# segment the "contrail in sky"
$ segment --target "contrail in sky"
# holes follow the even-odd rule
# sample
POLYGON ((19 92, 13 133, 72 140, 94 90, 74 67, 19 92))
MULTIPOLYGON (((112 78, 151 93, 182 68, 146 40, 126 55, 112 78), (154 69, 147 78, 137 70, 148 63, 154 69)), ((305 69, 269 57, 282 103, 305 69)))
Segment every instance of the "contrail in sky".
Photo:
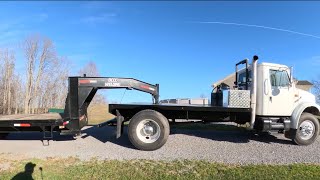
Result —
POLYGON ((318 36, 310 34, 294 31, 291 30, 278 28, 265 26, 260 25, 248 24, 237 23, 229 22, 210 21, 205 21, 201 22, 201 21, 199 22, 193 22, 193 23, 210 24, 214 24, 231 25, 239 26, 252 27, 266 29, 278 31, 287 32, 289 33, 301 35, 315 38, 320 39, 320 36, 318 36))

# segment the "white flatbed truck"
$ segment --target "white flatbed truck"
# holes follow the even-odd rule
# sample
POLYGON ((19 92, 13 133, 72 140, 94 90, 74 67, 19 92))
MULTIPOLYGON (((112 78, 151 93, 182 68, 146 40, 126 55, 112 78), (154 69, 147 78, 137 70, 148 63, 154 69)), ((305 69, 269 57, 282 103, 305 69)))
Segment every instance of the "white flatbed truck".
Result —
MULTIPOLYGON (((293 79, 292 73, 290 68, 284 65, 267 63, 262 63, 258 64, 258 57, 254 56, 250 66, 248 58, 236 64, 235 86, 227 89, 217 85, 213 92, 210 105, 183 105, 159 104, 159 84, 155 85, 129 78, 89 77, 69 77, 69 89, 64 113, 52 115, 18 115, 0 116, 0 134, 4 135, 13 132, 39 131, 43 132, 46 138, 46 132, 50 134, 49 138, 52 137, 52 131, 60 132, 60 134, 70 134, 77 135, 81 134, 81 129, 88 124, 87 113, 87 108, 98 89, 123 88, 138 90, 152 94, 153 99, 153 104, 109 104, 109 112, 117 116, 115 120, 117 127, 117 139, 122 135, 124 122, 129 121, 128 130, 128 136, 131 143, 137 148, 143 150, 156 150, 163 146, 166 142, 170 133, 169 120, 182 119, 199 119, 205 122, 221 122, 228 121, 240 124, 250 124, 248 129, 263 132, 274 130, 283 131, 286 137, 290 139, 295 143, 299 145, 308 145, 313 143, 319 135, 319 123, 320 107, 316 104, 315 96, 308 92, 296 88, 293 79), (246 68, 238 71, 237 66, 245 63, 246 68)), ((101 127, 108 124, 108 121, 97 126, 101 127)))

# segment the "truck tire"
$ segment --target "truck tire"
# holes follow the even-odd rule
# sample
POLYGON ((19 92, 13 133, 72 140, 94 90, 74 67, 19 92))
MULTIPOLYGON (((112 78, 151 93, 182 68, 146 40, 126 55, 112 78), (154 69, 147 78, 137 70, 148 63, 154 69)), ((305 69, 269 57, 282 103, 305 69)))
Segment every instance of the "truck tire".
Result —
POLYGON ((319 122, 317 118, 315 118, 315 116, 309 113, 302 113, 301 118, 300 116, 298 128, 295 135, 293 140, 294 142, 295 143, 299 145, 309 145, 313 143, 316 139, 319 134, 319 122))
POLYGON ((130 141, 136 148, 141 150, 150 151, 158 149, 163 146, 166 142, 170 133, 170 131, 168 119, 158 112, 153 110, 142 110, 133 116, 128 126, 128 136, 130 141))

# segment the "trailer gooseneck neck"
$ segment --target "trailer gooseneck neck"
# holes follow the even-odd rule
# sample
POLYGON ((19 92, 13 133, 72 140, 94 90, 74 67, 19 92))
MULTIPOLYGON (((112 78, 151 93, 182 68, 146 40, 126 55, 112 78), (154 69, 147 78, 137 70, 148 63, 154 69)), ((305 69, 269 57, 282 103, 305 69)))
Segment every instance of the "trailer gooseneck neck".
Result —
POLYGON ((84 74, 84 77, 69 77, 69 86, 68 93, 65 106, 64 117, 64 121, 70 121, 66 126, 69 132, 74 133, 80 132, 81 128, 88 124, 87 115, 87 109, 98 89, 115 89, 124 88, 129 90, 133 89, 151 94, 153 98, 153 103, 158 105, 159 101, 159 84, 154 85, 136 79, 130 78, 106 77, 86 77, 84 74))

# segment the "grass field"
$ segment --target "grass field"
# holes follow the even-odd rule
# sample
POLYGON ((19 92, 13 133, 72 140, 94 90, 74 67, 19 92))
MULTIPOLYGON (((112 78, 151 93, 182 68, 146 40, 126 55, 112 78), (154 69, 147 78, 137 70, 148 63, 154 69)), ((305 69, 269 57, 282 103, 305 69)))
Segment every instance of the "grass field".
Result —
POLYGON ((11 167, 5 170, 0 170, 0 179, 4 180, 15 179, 27 179, 31 177, 35 179, 121 179, 282 179, 319 179, 320 175, 320 165, 304 164, 282 165, 246 165, 242 166, 238 165, 228 165, 215 163, 211 163, 206 161, 191 161, 187 160, 179 161, 159 161, 141 160, 119 161, 114 160, 108 161, 100 161, 94 160, 83 162, 73 158, 67 159, 52 159, 42 160, 34 159, 26 161, 12 162, 11 167))
POLYGON ((108 105, 101 104, 95 105, 91 105, 93 104, 89 105, 87 112, 88 112, 88 116, 89 122, 87 122, 91 125, 93 125, 101 123, 114 118, 114 116, 108 112, 108 105))

